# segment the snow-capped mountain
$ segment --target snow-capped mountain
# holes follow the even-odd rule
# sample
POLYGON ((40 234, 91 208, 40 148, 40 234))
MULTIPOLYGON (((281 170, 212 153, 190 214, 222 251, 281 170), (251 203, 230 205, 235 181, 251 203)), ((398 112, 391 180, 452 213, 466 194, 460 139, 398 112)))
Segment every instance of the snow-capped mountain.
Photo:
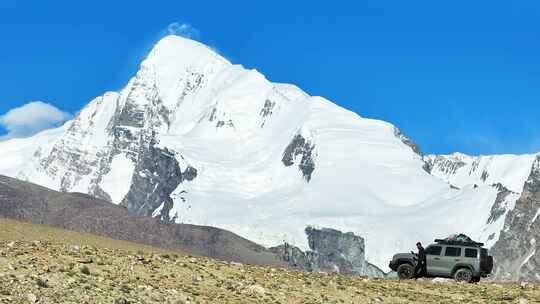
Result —
POLYGON ((430 155, 424 157, 426 164, 426 169, 433 175, 447 182, 455 189, 460 189, 464 187, 471 187, 488 186, 497 190, 497 196, 495 201, 490 210, 490 215, 484 228, 479 238, 483 241, 490 247, 498 240, 505 221, 507 212, 513 209, 517 200, 520 196, 526 181, 531 173, 531 169, 537 155, 505 155, 483 156, 474 157, 459 153, 453 153, 455 154, 438 156, 430 155))
MULTIPOLYGON (((286 242, 304 249, 310 248, 303 230, 309 225, 354 232, 366 239, 366 259, 385 270, 393 252, 410 250, 418 240, 428 243, 434 238, 461 231, 491 246, 498 241, 501 230, 513 230, 509 215, 522 195, 524 185, 530 185, 536 155, 474 157, 458 154, 447 156, 422 156, 418 147, 390 123, 361 117, 321 97, 312 97, 293 85, 272 83, 258 72, 232 64, 203 44, 175 36, 168 36, 160 41, 142 64, 138 72, 120 92, 108 92, 92 101, 73 119, 60 128, 43 132, 31 138, 0 142, 0 173, 36 183, 56 190, 87 193, 128 207, 135 214, 158 217, 166 221, 210 225, 229 230, 268 247, 286 242)), ((517 266, 504 271, 521 273, 517 266)), ((535 206, 524 211, 535 213, 539 208, 535 206)))

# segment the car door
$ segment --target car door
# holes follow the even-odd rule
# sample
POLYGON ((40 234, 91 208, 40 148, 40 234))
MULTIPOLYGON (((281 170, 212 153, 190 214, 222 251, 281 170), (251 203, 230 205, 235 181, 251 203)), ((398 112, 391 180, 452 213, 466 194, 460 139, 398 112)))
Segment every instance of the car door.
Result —
POLYGON ((442 263, 441 275, 450 276, 452 271, 454 267, 457 263, 461 262, 462 248, 458 247, 450 246, 446 246, 445 250, 444 251, 444 255, 441 257, 442 263))
POLYGON ((480 270, 479 260, 480 262, 479 251, 477 248, 465 248, 462 263, 473 266, 473 270, 474 268, 476 272, 480 270))
POLYGON ((425 251, 426 255, 427 269, 428 275, 441 275, 442 270, 443 262, 441 258, 441 254, 443 250, 443 246, 437 245, 431 245, 427 247, 425 251))

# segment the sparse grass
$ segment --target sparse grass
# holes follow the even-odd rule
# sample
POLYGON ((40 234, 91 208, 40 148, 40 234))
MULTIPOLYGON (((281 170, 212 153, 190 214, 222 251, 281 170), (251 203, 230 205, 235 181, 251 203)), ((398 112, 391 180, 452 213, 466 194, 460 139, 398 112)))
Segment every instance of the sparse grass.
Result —
POLYGON ((82 274, 88 275, 92 274, 90 272, 90 270, 88 266, 84 265, 85 266, 82 266, 80 270, 82 274))
MULTIPOLYGON (((305 273, 288 270, 235 264, 198 257, 180 255, 162 250, 153 251, 139 245, 125 242, 115 245, 113 240, 52 229, 45 227, 48 242, 34 243, 38 234, 26 237, 12 244, 13 236, 6 241, 1 239, 1 235, 5 235, 2 226, 16 231, 18 223, 13 221, 8 224, 0 219, 0 303, 28 303, 28 295, 39 297, 43 303, 114 303, 119 299, 124 299, 130 303, 261 303, 297 304, 302 303, 469 303, 540 303, 540 287, 536 285, 502 284, 483 283, 479 284, 436 283, 429 281, 403 281, 388 279, 370 279, 333 274, 305 273), (92 262, 89 266, 80 264, 89 262, 87 253, 91 253, 93 261, 107 261, 102 263, 92 262), (80 247, 73 251, 73 243, 80 247)), ((26 224, 20 224, 20 231, 43 231, 26 224)))
POLYGON ((41 278, 37 278, 36 281, 37 286, 40 288, 47 288, 49 287, 47 281, 45 281, 45 280, 41 278))
MULTIPOLYGON (((124 250, 137 252, 143 255, 148 253, 179 254, 179 252, 172 252, 169 250, 136 243, 112 239, 104 237, 55 228, 45 225, 40 225, 17 221, 9 219, 0 218, 0 240, 9 241, 33 241, 37 240, 54 242, 58 243, 78 245, 82 246, 86 245, 101 248, 124 250)), ((93 255, 92 251, 87 255, 93 255)))
POLYGON ((132 289, 131 288, 129 285, 125 284, 124 284, 120 286, 120 289, 123 293, 128 294, 130 293, 132 289))

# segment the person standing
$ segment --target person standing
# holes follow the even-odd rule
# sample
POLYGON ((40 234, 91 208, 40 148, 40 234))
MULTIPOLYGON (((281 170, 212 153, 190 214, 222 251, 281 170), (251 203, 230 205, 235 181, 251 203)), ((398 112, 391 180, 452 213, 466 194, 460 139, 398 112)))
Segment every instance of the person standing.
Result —
POLYGON ((427 260, 425 252, 425 250, 422 245, 421 242, 417 242, 416 246, 418 250, 418 255, 417 253, 418 258, 418 262, 415 269, 415 278, 419 278, 425 276, 427 273, 427 260))

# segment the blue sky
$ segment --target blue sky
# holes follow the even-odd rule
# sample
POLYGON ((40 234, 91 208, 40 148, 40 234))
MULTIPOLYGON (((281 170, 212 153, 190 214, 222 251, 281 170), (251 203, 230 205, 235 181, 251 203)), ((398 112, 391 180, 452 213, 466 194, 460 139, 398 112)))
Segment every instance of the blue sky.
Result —
POLYGON ((172 22, 189 23, 199 32, 198 39, 216 48, 231 61, 259 70, 272 81, 294 83, 313 95, 321 95, 365 117, 382 119, 394 123, 417 142, 427 153, 446 153, 457 151, 474 154, 540 152, 540 10, 540 1, 281 1, 100 1, 45 1, 1 0, 0 5, 0 81, 0 115, 34 100, 45 101, 68 113, 75 113, 94 97, 106 91, 120 89, 136 71, 139 62, 172 22))

